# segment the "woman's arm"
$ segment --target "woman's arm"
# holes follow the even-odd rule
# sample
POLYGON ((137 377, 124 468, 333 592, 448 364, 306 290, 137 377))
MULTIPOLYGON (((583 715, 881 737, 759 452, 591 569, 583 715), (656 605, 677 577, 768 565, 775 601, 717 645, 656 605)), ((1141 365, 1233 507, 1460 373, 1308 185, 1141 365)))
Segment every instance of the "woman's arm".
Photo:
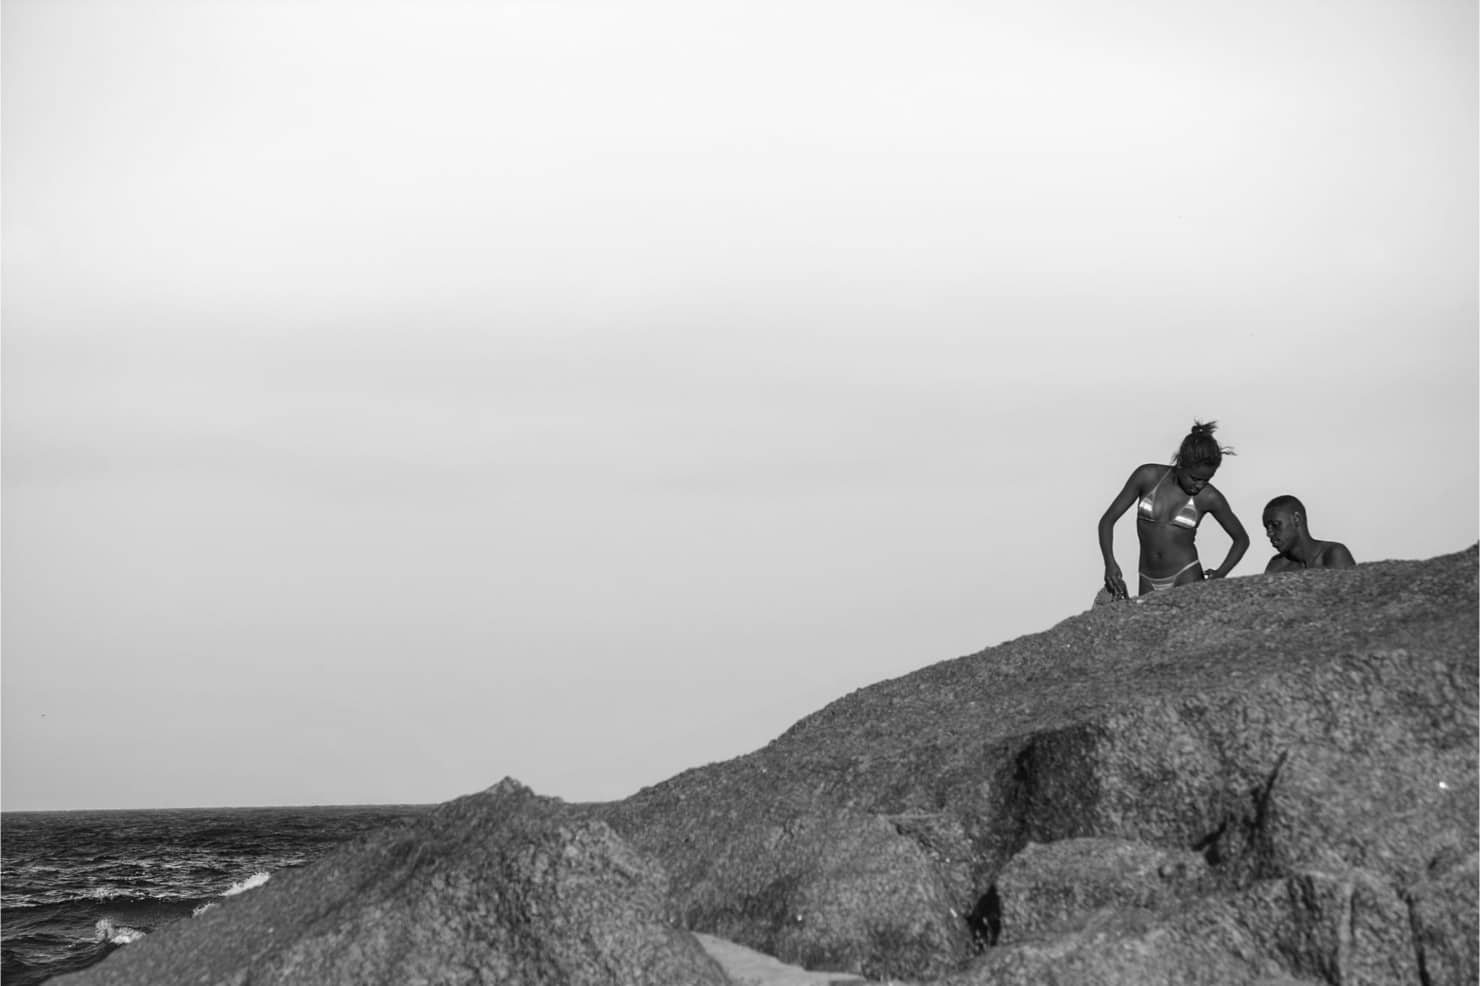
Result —
POLYGON ((1218 579, 1226 577, 1237 564, 1250 546, 1250 540, 1244 528, 1221 493, 1209 486, 1208 491, 1215 495, 1209 511, 1232 540, 1228 554, 1222 564, 1216 569, 1206 573, 1206 579, 1218 579))
POLYGON ((1115 523, 1135 501, 1139 495, 1146 467, 1142 466, 1132 473, 1121 490, 1098 521, 1098 538, 1105 566, 1105 587, 1116 599, 1127 599, 1129 595, 1121 570, 1115 560, 1113 549, 1113 528, 1115 523))

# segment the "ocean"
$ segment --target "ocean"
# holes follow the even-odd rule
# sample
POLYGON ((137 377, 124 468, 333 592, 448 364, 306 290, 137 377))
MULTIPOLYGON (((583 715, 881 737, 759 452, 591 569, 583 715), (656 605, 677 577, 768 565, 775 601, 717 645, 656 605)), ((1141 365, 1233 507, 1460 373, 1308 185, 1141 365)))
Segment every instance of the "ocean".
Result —
POLYGON ((174 921, 187 920, 213 901, 260 886, 276 872, 306 864, 363 832, 428 813, 433 806, 395 805, 389 806, 301 807, 0 813, 0 978, 6 986, 34 986, 54 976, 92 966, 113 951, 174 921))

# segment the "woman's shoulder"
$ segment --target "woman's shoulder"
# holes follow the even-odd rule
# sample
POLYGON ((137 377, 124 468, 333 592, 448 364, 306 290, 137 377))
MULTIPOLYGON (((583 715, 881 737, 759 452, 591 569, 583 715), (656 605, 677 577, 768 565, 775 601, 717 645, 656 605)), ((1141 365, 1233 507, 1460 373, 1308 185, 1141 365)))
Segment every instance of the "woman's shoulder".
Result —
POLYGON ((1135 468, 1131 474, 1133 479, 1144 482, 1145 481, 1155 482, 1160 479, 1172 468, 1164 463, 1145 463, 1135 468))
POLYGON ((1213 484, 1209 483, 1197 494, 1196 500, 1200 507, 1205 505, 1209 509, 1218 505, 1226 505, 1227 501, 1223 494, 1213 484))

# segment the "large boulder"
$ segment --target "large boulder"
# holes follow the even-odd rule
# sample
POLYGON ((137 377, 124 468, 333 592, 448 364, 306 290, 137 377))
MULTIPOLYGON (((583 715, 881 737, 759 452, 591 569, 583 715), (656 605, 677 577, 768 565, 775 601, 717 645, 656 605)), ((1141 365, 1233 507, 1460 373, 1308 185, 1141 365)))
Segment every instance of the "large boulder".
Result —
MULTIPOLYGON (((859 942, 879 943, 888 953, 890 967, 945 972, 956 956, 967 953, 970 935, 962 913, 951 906, 955 896, 927 848, 916 839, 901 835, 897 822, 874 815, 841 810, 835 813, 812 815, 776 812, 774 823, 743 829, 700 869, 691 865, 674 874, 676 907, 686 926, 738 941, 813 969, 832 969, 856 972, 865 965, 859 942)), ((705 844, 705 818, 687 836, 697 844, 705 844)))
POLYGON ((72 986, 305 986, 449 986, 484 984, 627 986, 723 986, 730 981, 695 939, 664 920, 666 877, 654 862, 637 854, 600 821, 572 819, 565 805, 507 779, 487 791, 446 803, 424 819, 369 835, 302 869, 275 875, 270 883, 128 946, 89 970, 57 981, 72 986))
POLYGON ((999 875, 994 888, 995 904, 989 944, 1005 944, 1052 935, 1057 929, 1078 926, 1095 915, 1167 908, 1194 894, 1207 882, 1208 867, 1202 854, 1113 839, 1068 839, 1046 844, 1031 843, 1010 860, 999 875))
MULTIPOLYGON (((672 873, 675 912, 693 930, 718 933, 788 961, 885 979, 970 975, 973 982, 1031 982, 1059 962, 1085 971, 1037 981, 1134 982, 1415 981, 1420 970, 1463 969, 1474 948, 1473 891, 1443 866, 1477 851, 1477 550, 1430 560, 1208 582, 1092 610, 1041 633, 859 690, 798 723, 762 751, 683 773, 617 804, 588 807, 672 873), (1077 856, 1099 902, 1079 924, 1036 904, 1005 902, 1000 879, 1023 850, 1069 840, 1135 844, 1146 861, 1195 854, 1205 863, 1193 901, 1151 880, 1144 868, 1077 856), (1403 934, 1340 932, 1340 914, 1399 921, 1403 934), (1309 933, 1303 944, 1268 933, 1263 913, 1309 933), (1115 974, 1089 960, 1099 942, 1118 964, 1115 974), (1225 930, 1222 938, 1199 938, 1197 921, 1225 930), (1319 943, 1346 933, 1338 950, 1319 943)), ((1067 876, 1075 853, 1060 851, 1067 876)))
MULTIPOLYGON (((1107 847, 1109 859, 1074 861, 1089 846, 1082 844, 1060 859, 1036 850, 1029 860, 1016 859, 1007 869, 1017 890, 1034 890, 1056 914, 1052 925, 987 951, 965 969, 944 979, 941 986, 1146 986, 1192 984, 1211 986, 1271 986, 1276 983, 1329 983, 1344 986, 1420 986, 1421 980, 1406 906, 1383 880, 1358 870, 1341 873, 1301 872, 1284 879, 1260 881, 1239 892, 1196 895, 1156 885, 1157 873, 1143 866, 1155 859, 1142 848, 1107 847), (1112 877, 1084 898, 1073 883, 1081 871, 1112 877), (1102 906, 1108 896, 1120 896, 1119 906, 1102 906), (1023 870, 1035 874, 1030 885, 1022 885, 1023 870)), ((1169 859, 1156 868, 1164 873, 1169 859)))

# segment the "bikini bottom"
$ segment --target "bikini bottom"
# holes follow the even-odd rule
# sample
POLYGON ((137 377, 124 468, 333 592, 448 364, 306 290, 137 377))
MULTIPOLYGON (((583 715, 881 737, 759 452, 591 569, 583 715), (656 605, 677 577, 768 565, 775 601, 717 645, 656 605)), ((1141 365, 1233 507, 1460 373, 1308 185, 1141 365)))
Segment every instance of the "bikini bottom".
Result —
POLYGON ((1195 567, 1200 566, 1200 561, 1196 559, 1171 576, 1162 578, 1152 577, 1143 572, 1139 572, 1140 578, 1147 584, 1149 592, 1162 591, 1173 588, 1182 574, 1195 567))

